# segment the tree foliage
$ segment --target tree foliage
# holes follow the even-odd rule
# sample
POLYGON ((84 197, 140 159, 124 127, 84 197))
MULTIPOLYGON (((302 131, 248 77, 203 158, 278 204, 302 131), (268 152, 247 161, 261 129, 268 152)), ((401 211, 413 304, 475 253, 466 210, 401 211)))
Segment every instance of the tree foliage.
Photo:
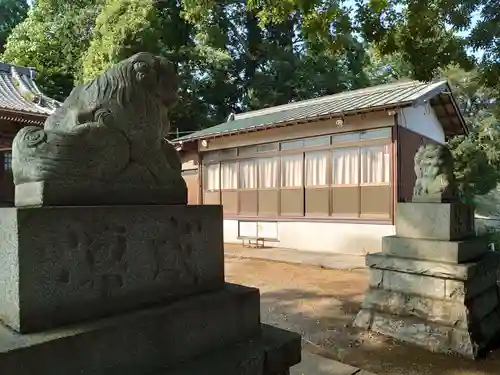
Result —
POLYGON ((500 180, 500 123, 494 113, 498 113, 498 103, 494 98, 494 91, 482 83, 481 77, 477 70, 467 72, 455 66, 441 71, 441 75, 447 79, 451 85, 458 105, 471 131, 468 136, 459 136, 450 140, 449 144, 455 159, 456 176, 462 193, 466 201, 473 202, 475 196, 485 194, 495 188, 500 180))
POLYGON ((27 16, 28 8, 28 4, 26 0, 0 0, 0 53, 4 52, 4 49, 7 39, 14 27, 18 24, 27 16))
POLYGON ((82 68, 81 57, 90 44, 91 32, 95 23, 96 16, 100 11, 100 0, 75 0, 71 2, 62 0, 37 0, 34 6, 28 13, 28 17, 13 30, 7 41, 6 48, 2 58, 7 61, 18 65, 35 67, 40 73, 38 81, 47 93, 57 99, 63 99, 71 90, 82 68))
POLYGON ((155 0, 131 0, 127 1, 117 0, 106 0, 100 13, 97 17, 89 48, 83 55, 83 64, 82 79, 86 80, 99 74, 115 63, 143 50, 157 52, 158 48, 156 17, 155 0))

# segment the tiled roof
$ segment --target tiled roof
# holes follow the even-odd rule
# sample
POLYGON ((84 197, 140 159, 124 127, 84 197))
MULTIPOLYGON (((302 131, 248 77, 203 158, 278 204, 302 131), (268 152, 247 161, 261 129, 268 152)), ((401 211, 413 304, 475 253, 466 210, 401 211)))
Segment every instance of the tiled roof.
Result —
POLYGON ((26 114, 42 116, 47 116, 53 113, 60 103, 55 100, 48 97, 41 92, 34 81, 35 72, 33 69, 13 66, 6 63, 0 62, 0 111, 13 112, 19 115, 26 114))
MULTIPOLYGON (((299 121, 308 121, 321 118, 373 111, 379 109, 387 109, 415 105, 426 100, 429 100, 443 92, 451 92, 447 81, 428 83, 416 81, 406 81, 376 86, 322 97, 234 115, 227 122, 177 138, 172 142, 177 143, 213 137, 263 129, 280 125, 293 123, 299 121)), ((457 113, 460 117, 462 122, 461 114, 457 113)))

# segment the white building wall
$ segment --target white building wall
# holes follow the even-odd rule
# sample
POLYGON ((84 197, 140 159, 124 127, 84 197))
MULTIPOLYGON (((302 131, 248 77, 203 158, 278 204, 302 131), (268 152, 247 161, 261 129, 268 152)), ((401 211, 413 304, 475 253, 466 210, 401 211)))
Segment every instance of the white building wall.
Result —
POLYGON ((414 132, 427 137, 437 142, 444 144, 445 142, 445 135, 442 127, 435 114, 434 110, 429 103, 426 103, 417 107, 408 107, 400 109, 398 116, 399 125, 404 127, 414 132))
MULTIPOLYGON (((382 237, 395 234, 395 229, 393 225, 385 225, 349 223, 315 222, 299 221, 282 221, 275 224, 277 228, 277 238, 279 242, 271 242, 265 245, 298 250, 359 255, 381 251, 381 247, 382 237)), ((239 227, 238 220, 234 220, 224 219, 224 241, 227 243, 237 243, 241 242, 237 239, 239 232, 239 227)), ((270 236, 267 232, 263 237, 270 236)))

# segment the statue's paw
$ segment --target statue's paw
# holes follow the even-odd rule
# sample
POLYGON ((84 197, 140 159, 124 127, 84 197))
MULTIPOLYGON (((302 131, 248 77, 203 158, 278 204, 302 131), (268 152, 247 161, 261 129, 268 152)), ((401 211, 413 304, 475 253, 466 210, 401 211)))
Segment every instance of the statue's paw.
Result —
POLYGON ((43 128, 32 126, 28 126, 30 127, 25 127, 20 130, 17 134, 13 142, 13 148, 34 148, 47 141, 47 135, 43 128))

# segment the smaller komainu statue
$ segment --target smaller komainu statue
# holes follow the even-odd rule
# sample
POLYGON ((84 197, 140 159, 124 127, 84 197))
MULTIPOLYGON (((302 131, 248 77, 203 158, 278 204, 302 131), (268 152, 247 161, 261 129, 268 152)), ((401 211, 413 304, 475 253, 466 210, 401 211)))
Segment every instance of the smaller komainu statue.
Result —
POLYGON ((453 157, 449 149, 445 145, 433 144, 429 144, 420 147, 414 157, 416 180, 413 192, 413 202, 450 202, 458 200, 458 192, 453 171, 454 167, 453 157))
POLYGON ((34 205, 103 204, 147 204, 151 203, 182 204, 187 202, 187 188, 181 173, 181 166, 179 156, 173 146, 165 140, 170 128, 168 111, 178 100, 178 84, 173 65, 165 59, 146 53, 139 53, 111 67, 91 82, 76 87, 62 105, 46 121, 43 128, 31 126, 22 129, 16 136, 13 142, 12 170, 16 189, 16 206, 34 205))

